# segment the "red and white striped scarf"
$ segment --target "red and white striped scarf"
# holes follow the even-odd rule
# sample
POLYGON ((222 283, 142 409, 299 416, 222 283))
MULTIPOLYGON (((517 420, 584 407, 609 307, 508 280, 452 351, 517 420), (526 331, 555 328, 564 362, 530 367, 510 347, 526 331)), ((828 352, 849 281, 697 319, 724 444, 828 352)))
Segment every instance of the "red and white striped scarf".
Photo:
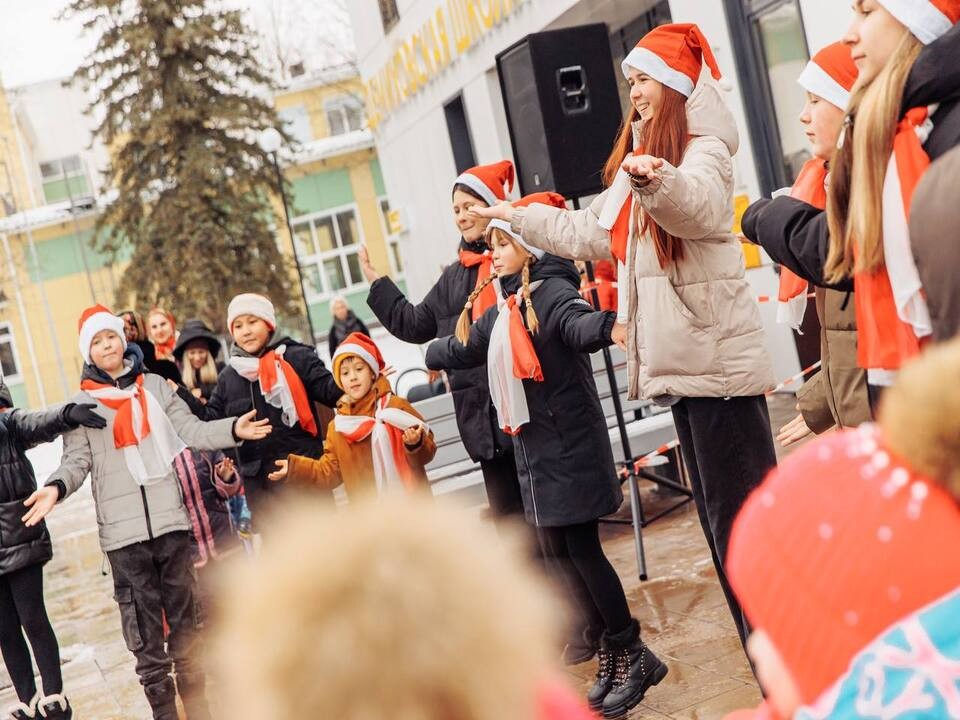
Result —
POLYGON ((377 400, 375 416, 337 414, 334 419, 334 430, 352 444, 371 438, 371 453, 378 494, 401 488, 413 489, 417 483, 407 457, 406 448, 403 441, 403 433, 407 428, 424 425, 424 433, 429 433, 429 428, 423 419, 403 409, 389 406, 392 394, 388 393, 377 400))
POLYGON ((858 330, 858 359, 873 384, 890 384, 893 375, 906 361, 919 354, 922 344, 932 333, 932 321, 911 249, 908 223, 913 193, 930 164, 930 158, 922 147, 934 126, 929 118, 937 106, 910 109, 898 124, 883 189, 883 237, 884 265, 873 272, 857 272, 854 276, 858 330))
POLYGON ((115 448, 122 450, 127 467, 137 485, 146 485, 163 479, 171 473, 174 458, 186 448, 159 402, 144 386, 144 376, 140 374, 133 385, 125 389, 87 379, 81 381, 81 389, 107 407, 116 412, 113 423, 113 431, 115 448))
MULTIPOLYGON (((491 398, 497 410, 499 427, 508 434, 516 435, 529 420, 529 412, 522 380, 543 381, 542 369, 530 336, 521 316, 519 304, 523 288, 499 303, 499 314, 490 335, 487 362, 489 386, 491 398)), ((530 284, 531 292, 535 291, 540 282, 530 284)))
POLYGON ((285 344, 264 353, 260 358, 235 356, 230 358, 230 365, 243 377, 251 382, 259 380, 262 394, 268 404, 281 410, 283 423, 288 427, 292 427, 299 423, 303 429, 314 436, 318 436, 318 430, 310 399, 301 379, 294 368, 284 358, 285 344))

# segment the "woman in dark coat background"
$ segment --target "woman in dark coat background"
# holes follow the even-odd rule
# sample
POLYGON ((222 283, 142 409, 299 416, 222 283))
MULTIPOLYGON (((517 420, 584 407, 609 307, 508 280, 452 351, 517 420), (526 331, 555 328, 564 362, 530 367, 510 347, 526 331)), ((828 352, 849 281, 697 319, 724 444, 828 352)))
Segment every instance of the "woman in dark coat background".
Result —
POLYGON ((72 712, 63 691, 58 642, 45 608, 43 590, 43 567, 52 557, 52 543, 44 521, 28 529, 21 519, 27 510, 23 502, 38 488, 33 468, 26 455, 27 448, 54 440, 58 436, 83 424, 92 427, 105 427, 105 419, 90 410, 95 406, 70 404, 45 412, 26 412, 13 408, 12 398, 7 385, 0 380, 0 651, 20 703, 8 716, 17 720, 38 717, 41 707, 45 717, 61 720, 70 719, 72 712), (42 682, 42 692, 38 692, 30 652, 24 637, 24 631, 33 651, 42 682))
POLYGON ((336 349, 346 337, 355 332, 361 333, 369 337, 370 333, 366 325, 356 315, 350 307, 345 298, 338 296, 331 301, 331 312, 333 316, 333 322, 329 330, 328 341, 330 356, 332 358, 336 349))

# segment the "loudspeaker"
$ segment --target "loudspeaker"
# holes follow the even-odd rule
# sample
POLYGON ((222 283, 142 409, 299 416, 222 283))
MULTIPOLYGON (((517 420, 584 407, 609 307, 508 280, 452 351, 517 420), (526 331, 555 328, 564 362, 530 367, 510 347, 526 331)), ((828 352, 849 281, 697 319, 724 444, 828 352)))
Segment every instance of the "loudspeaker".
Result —
POLYGON ((605 24, 592 24, 565 29, 531 34, 499 54, 496 59, 520 189, 523 194, 551 190, 569 197, 582 197, 602 190, 601 170, 611 151, 623 117, 611 53, 608 29, 605 24))

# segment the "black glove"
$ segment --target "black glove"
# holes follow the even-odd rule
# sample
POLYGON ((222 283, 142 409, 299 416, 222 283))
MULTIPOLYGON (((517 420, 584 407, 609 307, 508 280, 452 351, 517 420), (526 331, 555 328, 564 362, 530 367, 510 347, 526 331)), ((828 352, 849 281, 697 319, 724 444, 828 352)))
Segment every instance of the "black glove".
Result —
POLYGON ((75 427, 83 426, 91 428, 101 429, 106 427, 107 421, 99 414, 94 412, 95 404, 69 404, 66 408, 64 417, 68 423, 75 427))

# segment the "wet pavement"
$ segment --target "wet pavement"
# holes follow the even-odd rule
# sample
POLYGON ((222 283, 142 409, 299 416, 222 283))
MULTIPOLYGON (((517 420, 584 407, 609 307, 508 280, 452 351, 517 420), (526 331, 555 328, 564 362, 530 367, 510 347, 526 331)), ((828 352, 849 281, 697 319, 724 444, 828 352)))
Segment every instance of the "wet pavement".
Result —
MULTIPOLYGON (((604 525, 604 547, 623 580, 632 610, 641 622, 645 639, 670 668, 669 675, 628 718, 721 719, 729 710, 756 705, 761 697, 731 621, 692 503, 649 526, 644 534, 650 580, 639 582, 631 527, 620 525, 604 525)), ((48 523, 55 542, 55 554, 45 571, 47 607, 61 644, 65 689, 74 706, 76 720, 145 720, 151 717, 120 632, 119 616, 112 595, 112 584, 98 544, 92 499, 88 486, 52 514, 48 523)), ((40 477, 51 471, 59 460, 59 447, 47 446, 30 453, 40 477)), ((793 400, 780 396, 771 402, 772 425, 777 429, 793 416, 793 400)), ((587 688, 597 667, 594 661, 569 669, 571 683, 587 688)), ((674 500, 645 485, 641 493, 648 513, 674 500)), ((15 700, 5 669, 0 664, 0 709, 15 700)), ((630 516, 627 504, 620 517, 630 516)))

